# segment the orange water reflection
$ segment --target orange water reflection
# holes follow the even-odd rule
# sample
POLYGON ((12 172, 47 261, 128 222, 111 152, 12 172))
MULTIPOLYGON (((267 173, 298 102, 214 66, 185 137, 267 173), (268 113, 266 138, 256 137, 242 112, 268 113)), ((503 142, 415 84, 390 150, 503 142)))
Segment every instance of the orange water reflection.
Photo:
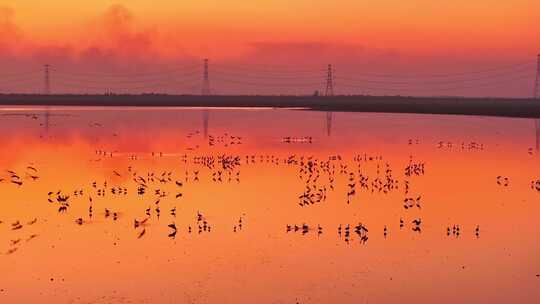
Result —
POLYGON ((334 113, 329 122, 326 113, 301 111, 195 110, 47 109, 27 108, 1 111, 2 143, 0 156, 2 203, 0 207, 0 237, 1 303, 421 303, 532 303, 540 301, 538 222, 540 192, 531 188, 531 181, 540 179, 540 163, 536 144, 540 133, 532 120, 472 117, 334 113), (309 173, 301 173, 301 158, 329 166, 311 186, 325 189, 326 200, 304 207, 299 206, 309 173), (239 157, 239 164, 229 171, 195 163, 199 156, 215 157, 224 156, 239 157), (377 176, 384 177, 387 163, 397 186, 386 193, 371 190, 371 183, 377 176), (425 174, 406 177, 403 170, 411 162, 425 164, 425 174), (48 197, 48 191, 70 195, 67 212, 59 213, 56 193, 48 197), (369 240, 362 245, 352 228, 360 222, 368 228, 369 240), (286 232, 286 226, 305 223, 312 227, 307 234, 286 232), (203 214, 212 231, 198 234, 197 211, 203 214), (421 196, 421 207, 403 208, 404 198, 421 196), (349 243, 338 233, 338 226, 352 225, 349 243), (138 175, 148 181, 145 195, 137 195, 138 175), (147 207, 151 215, 143 227, 133 228, 134 220, 147 218, 147 207), (460 236, 447 236, 447 227, 460 226, 460 236), (351 172, 356 193, 347 204, 351 172), (414 219, 422 219, 422 233, 412 231, 414 219), (360 188, 360 174, 369 178, 368 190, 360 188), (17 186, 8 170, 15 172, 24 184, 17 186), (116 187, 127 188, 128 195, 111 193, 116 187), (169 237, 172 222, 178 227, 175 239, 169 237), (105 208, 118 214, 118 220, 105 216, 105 208), (409 192, 405 194, 405 180, 409 180, 409 192), (168 196, 157 198, 156 189, 168 196), (475 236, 475 227, 480 226, 480 237, 475 236), (294 143, 281 142, 288 135, 294 143), (12 230, 18 220, 23 228, 12 230), (105 197, 97 195, 98 190, 105 190, 105 197), (323 233, 318 235, 316 226, 321 225, 323 233), (508 177, 508 186, 498 181, 508 177), (90 219, 88 206, 92 205, 93 215, 90 219), (82 217, 83 226, 74 222, 82 217), (220 183, 217 171, 223 172, 220 183), (237 226, 242 217, 242 230, 237 226), (154 182, 147 180, 154 173, 154 182))

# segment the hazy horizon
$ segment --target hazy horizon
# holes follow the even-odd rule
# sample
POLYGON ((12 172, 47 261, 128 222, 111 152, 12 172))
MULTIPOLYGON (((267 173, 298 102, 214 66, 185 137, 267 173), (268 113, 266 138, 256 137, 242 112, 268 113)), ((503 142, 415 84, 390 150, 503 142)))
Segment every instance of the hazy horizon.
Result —
POLYGON ((316 90, 324 90, 327 64, 333 64, 336 94, 501 97, 532 97, 536 71, 536 56, 540 49, 538 20, 540 3, 525 0, 495 4, 490 1, 439 3, 421 0, 404 2, 390 0, 368 5, 351 1, 326 2, 322 1, 297 1, 293 4, 277 1, 259 1, 255 4, 247 4, 237 1, 218 3, 199 1, 195 4, 164 0, 147 3, 140 1, 110 1, 100 0, 84 3, 57 0, 40 3, 6 0, 0 6, 0 92, 38 93, 43 91, 43 64, 51 64, 51 91, 58 93, 133 93, 150 92, 176 94, 198 94, 201 90, 203 58, 210 59, 210 79, 212 91, 218 94, 311 94, 316 90))

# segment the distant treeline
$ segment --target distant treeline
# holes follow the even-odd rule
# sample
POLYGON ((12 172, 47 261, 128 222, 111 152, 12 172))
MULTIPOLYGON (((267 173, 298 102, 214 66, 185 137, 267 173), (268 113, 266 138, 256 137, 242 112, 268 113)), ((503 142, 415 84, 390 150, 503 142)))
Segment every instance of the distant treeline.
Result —
POLYGON ((418 97, 396 96, 258 96, 229 96, 215 95, 211 96, 191 95, 171 95, 155 94, 121 95, 110 94, 100 95, 66 95, 0 94, 0 105, 57 106, 113 106, 154 107, 260 107, 283 108, 301 108, 324 111, 402 113, 449 114, 495 116, 534 118, 540 118, 540 99, 535 99, 475 98, 453 97, 418 97))

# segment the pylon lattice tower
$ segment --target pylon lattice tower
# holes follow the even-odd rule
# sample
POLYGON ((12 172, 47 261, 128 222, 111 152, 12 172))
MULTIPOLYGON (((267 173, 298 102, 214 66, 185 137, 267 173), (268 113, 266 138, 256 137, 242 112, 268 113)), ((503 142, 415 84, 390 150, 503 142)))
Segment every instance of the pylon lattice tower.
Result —
POLYGON ((333 86, 333 72, 332 65, 330 64, 328 64, 327 76, 326 85, 325 96, 332 96, 334 95, 333 86))
POLYGON ((45 95, 49 95, 51 91, 50 90, 50 65, 46 64, 45 66, 44 64, 44 93, 45 95))
POLYGON ((540 54, 538 54, 537 57, 537 68, 535 85, 534 92, 534 97, 535 99, 539 99, 540 97, 540 54))
POLYGON ((204 59, 203 77, 203 81, 201 94, 204 95, 211 95, 210 84, 209 78, 208 59, 204 59))
MULTIPOLYGON (((327 73, 325 96, 333 96, 334 94, 333 87, 334 89, 333 73, 333 69, 331 64, 328 64, 327 73)), ((333 117, 333 112, 326 112, 326 130, 327 136, 331 136, 332 125, 333 117)))

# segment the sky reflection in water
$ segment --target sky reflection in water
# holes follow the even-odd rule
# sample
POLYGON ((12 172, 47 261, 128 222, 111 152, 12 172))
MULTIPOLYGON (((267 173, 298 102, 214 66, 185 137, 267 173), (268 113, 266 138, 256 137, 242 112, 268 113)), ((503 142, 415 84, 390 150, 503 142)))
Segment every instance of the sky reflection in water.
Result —
POLYGON ((0 206, 0 266, 4 279, 0 280, 0 303, 396 303, 505 303, 512 302, 531 303, 540 301, 538 222, 540 192, 534 183, 540 179, 539 146, 540 126, 537 120, 452 116, 309 112, 300 110, 132 109, 56 108, 4 108, 0 113, 1 141, 0 158, 2 202, 0 206), (405 168, 418 169, 407 176, 405 168))

